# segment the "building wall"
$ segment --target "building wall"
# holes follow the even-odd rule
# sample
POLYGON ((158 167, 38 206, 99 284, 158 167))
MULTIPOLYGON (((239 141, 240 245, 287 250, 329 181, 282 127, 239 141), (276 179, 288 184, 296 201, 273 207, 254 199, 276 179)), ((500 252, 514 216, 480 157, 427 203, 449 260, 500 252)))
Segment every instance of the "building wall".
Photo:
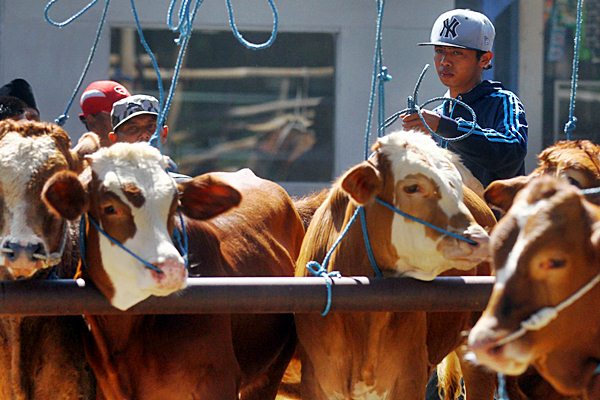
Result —
MULTIPOLYGON (((278 0, 277 4, 279 12, 279 30, 294 32, 332 32, 337 33, 335 149, 335 176, 363 159, 365 126, 371 81, 376 15, 376 2, 372 0, 278 0)), ((63 112, 84 66, 94 37, 104 2, 99 2, 78 20, 60 30, 44 21, 43 11, 46 3, 38 0, 0 0, 0 82, 6 82, 16 77, 22 77, 32 83, 43 120, 52 120, 63 112)), ((387 0, 385 7, 383 37, 384 64, 388 67, 394 79, 386 85, 386 115, 406 107, 406 100, 413 90, 417 78, 425 63, 432 63, 432 49, 416 47, 415 43, 428 39, 431 24, 440 13, 455 6, 452 0, 387 0)), ((107 78, 109 66, 109 26, 134 26, 129 1, 113 1, 94 61, 83 83, 84 88, 90 81, 107 78)), ((236 21, 241 29, 256 30, 271 30, 272 15, 266 0, 234 1, 236 21)), ((213 1, 205 0, 198 13, 194 27, 210 29, 229 29, 225 0, 213 1)), ((164 0, 146 0, 137 2, 140 19, 145 27, 165 27, 168 2, 164 0)), ((439 83, 434 71, 430 69, 423 82, 419 95, 420 102, 442 94, 445 90, 439 83)), ((70 117, 65 127, 74 139, 84 130, 77 117, 79 111, 78 94, 69 113, 70 117)), ((72 7, 71 2, 57 2, 50 15, 56 20, 61 21, 78 11, 72 7)), ((293 193, 311 189, 311 185, 296 184, 289 188, 293 193)), ((539 133, 532 122, 531 127, 532 139, 539 133)), ((530 88, 531 82, 525 82, 522 86, 537 93, 537 88, 530 88)), ((537 153, 540 149, 530 145, 530 153, 537 153)), ((543 0, 532 0, 520 3, 541 3, 543 0)), ((522 21, 528 15, 526 11, 521 14, 522 21)), ((79 6, 88 2, 76 2, 79 6)))

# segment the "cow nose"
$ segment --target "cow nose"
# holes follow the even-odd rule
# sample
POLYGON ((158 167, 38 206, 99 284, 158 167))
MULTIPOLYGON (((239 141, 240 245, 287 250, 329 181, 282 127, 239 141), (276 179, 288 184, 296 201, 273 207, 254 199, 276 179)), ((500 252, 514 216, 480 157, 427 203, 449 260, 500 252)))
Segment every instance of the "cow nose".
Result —
POLYGON ((45 249, 42 242, 38 242, 30 243, 23 245, 18 242, 6 241, 0 250, 8 259, 10 261, 15 261, 19 256, 24 251, 28 259, 32 261, 37 261, 37 259, 46 258, 45 249))

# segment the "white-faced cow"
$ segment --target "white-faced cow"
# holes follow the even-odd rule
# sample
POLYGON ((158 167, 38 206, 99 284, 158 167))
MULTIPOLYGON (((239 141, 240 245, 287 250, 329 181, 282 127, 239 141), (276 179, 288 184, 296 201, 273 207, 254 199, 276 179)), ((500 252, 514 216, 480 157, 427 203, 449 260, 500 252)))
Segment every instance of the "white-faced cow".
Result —
MULTIPOLYGON (((69 211, 63 204, 82 204, 89 221, 86 244, 86 269, 84 273, 117 308, 125 309, 152 295, 162 296, 183 289, 187 274, 183 260, 170 237, 181 228, 178 212, 182 213, 189 244, 189 276, 291 276, 304 232, 302 222, 289 197, 278 184, 258 178, 249 169, 233 173, 210 173, 177 185, 165 171, 166 164, 157 150, 144 143, 130 144, 121 143, 99 151, 89 157, 90 173, 79 176, 68 172, 56 175, 46 188, 45 199, 54 212, 65 216, 69 211), (144 260, 145 264, 130 255, 103 234, 99 229, 144 260)), ((99 390, 106 399, 239 399, 273 399, 286 366, 296 346, 292 315, 219 315, 87 316, 94 339, 86 351, 99 383, 99 390)))
MULTIPOLYGON (((36 122, 18 122, 7 120, 0 122, 0 247, 1 253, 0 280, 29 279, 73 278, 78 258, 78 251, 75 241, 77 228, 67 221, 48 212, 41 199, 42 188, 47 180, 58 171, 78 171, 81 167, 78 154, 69 150, 70 140, 66 132, 56 125, 36 122)), ((70 399, 93 398, 95 389, 95 383, 85 361, 82 338, 86 328, 80 317, 47 317, 3 316, 0 321, 0 399, 70 399)))
MULTIPOLYGON (((335 183, 323 205, 317 209, 306 234, 296 268, 296 276, 307 276, 306 266, 309 261, 321 262, 359 206, 363 207, 369 239, 376 263, 385 275, 400 275, 428 281, 451 269, 458 269, 460 274, 473 274, 476 266, 488 258, 488 234, 482 226, 491 227, 495 222, 493 215, 480 198, 464 187, 460 174, 447 150, 439 148, 431 138, 419 132, 409 131, 392 133, 378 140, 369 159, 350 169, 335 183), (429 223, 474 240, 470 244, 394 213, 382 201, 429 223), (478 225, 465 202, 478 213, 478 225)), ((297 313, 296 320, 302 369, 303 398, 314 400, 329 399, 423 399, 429 371, 448 353, 461 343, 461 331, 470 325, 470 313, 430 313, 418 312, 334 313, 324 316, 297 313)), ((361 227, 358 221, 351 226, 331 256, 327 271, 339 271, 344 275, 374 276, 365 245, 361 227)), ((493 388, 484 395, 471 393, 475 399, 493 398, 493 388)))
POLYGON ((530 364, 559 391, 566 395, 589 395, 590 400, 599 398, 600 393, 591 394, 594 389, 593 378, 600 359, 600 286, 596 284, 600 273, 600 208, 584 199, 583 195, 565 180, 539 176, 526 185, 516 196, 512 207, 493 232, 491 246, 497 270, 497 277, 489 304, 469 336, 469 344, 479 362, 505 374, 520 375, 530 364))

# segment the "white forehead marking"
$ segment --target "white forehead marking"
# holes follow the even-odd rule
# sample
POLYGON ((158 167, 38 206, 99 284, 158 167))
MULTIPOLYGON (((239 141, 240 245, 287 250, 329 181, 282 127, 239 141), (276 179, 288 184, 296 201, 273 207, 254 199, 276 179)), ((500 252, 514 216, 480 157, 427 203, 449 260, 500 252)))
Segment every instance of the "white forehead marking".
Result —
POLYGON ((4 216, 9 226, 4 227, 6 232, 2 234, 10 233, 11 239, 25 243, 36 238, 26 219, 27 202, 25 198, 28 183, 32 177, 57 151, 54 140, 47 135, 32 137, 24 137, 16 132, 9 132, 0 141, 0 183, 2 187, 2 193, 5 204, 4 216))
POLYGON ((438 186, 441 197, 439 203, 441 209, 449 218, 454 215, 465 210, 459 210, 459 206, 462 202, 463 194, 462 181, 459 171, 453 163, 449 151, 438 146, 430 136, 417 131, 396 131, 379 139, 381 152, 386 155, 391 164, 391 169, 396 182, 403 179, 409 175, 421 174, 429 178, 438 186))
POLYGON ((504 267, 498 269, 496 281, 497 283, 504 284, 516 271, 518 263, 527 242, 524 238, 523 228, 529 219, 546 207, 549 202, 547 199, 543 199, 531 204, 526 201, 525 196, 521 196, 522 201, 517 201, 511 209, 510 213, 515 218, 517 226, 519 227, 519 233, 514 245, 509 254, 506 260, 504 267))

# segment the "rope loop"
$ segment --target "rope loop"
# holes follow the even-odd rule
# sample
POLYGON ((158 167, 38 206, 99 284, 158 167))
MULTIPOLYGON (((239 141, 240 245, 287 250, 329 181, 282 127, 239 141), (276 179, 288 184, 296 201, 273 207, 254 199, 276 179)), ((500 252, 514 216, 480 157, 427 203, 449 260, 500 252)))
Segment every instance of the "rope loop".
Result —
POLYGON ((412 114, 417 113, 421 121, 430 134, 436 138, 448 142, 454 142, 463 140, 472 134, 476 125, 476 115, 473 109, 468 105, 459 99, 450 97, 436 97, 428 100, 419 106, 417 104, 418 92, 422 81, 426 72, 430 64, 426 64, 420 74, 411 97, 410 94, 407 99, 407 108, 404 109, 393 114, 385 120, 384 127, 386 128, 394 123, 404 114, 412 114), (427 123, 421 111, 423 107, 437 101, 449 101, 460 105, 469 111, 472 116, 472 125, 468 132, 460 136, 453 138, 446 138, 436 133, 427 123))
POLYGON ((248 41, 242 36, 237 27, 235 20, 233 7, 230 0, 226 0, 226 4, 228 13, 229 23, 235 38, 239 41, 242 45, 251 50, 261 50, 270 47, 274 42, 276 38, 278 30, 278 25, 279 21, 278 12, 273 0, 268 0, 269 5, 271 9, 273 16, 273 26, 270 38, 266 42, 257 44, 248 41))
MULTIPOLYGON (((68 118, 68 113, 91 65, 101 34, 106 18, 108 9, 110 4, 110 0, 105 0, 105 3, 100 21, 98 25, 95 38, 83 70, 67 104, 64 113, 55 119, 55 123, 60 126, 64 125, 69 117, 68 118)), ((58 0, 51 0, 46 5, 44 13, 46 21, 52 25, 61 28, 67 25, 82 15, 94 5, 98 0, 94 0, 77 13, 62 23, 57 23, 49 18, 48 14, 50 9, 58 0)))
POLYGON ((327 290, 327 299, 325 309, 321 312, 321 316, 326 316, 329 312, 331 307, 332 297, 332 289, 333 277, 341 278, 341 275, 339 271, 328 272, 322 265, 315 261, 311 261, 307 263, 306 268, 313 276, 325 278, 327 290))
POLYGON ((50 18, 49 13, 54 4, 58 2, 58 0, 50 0, 47 4, 44 9, 44 17, 47 22, 52 25, 56 27, 61 28, 69 24, 81 16, 97 3, 98 0, 93 0, 89 3, 83 8, 79 11, 64 21, 62 22, 57 22, 50 18))

